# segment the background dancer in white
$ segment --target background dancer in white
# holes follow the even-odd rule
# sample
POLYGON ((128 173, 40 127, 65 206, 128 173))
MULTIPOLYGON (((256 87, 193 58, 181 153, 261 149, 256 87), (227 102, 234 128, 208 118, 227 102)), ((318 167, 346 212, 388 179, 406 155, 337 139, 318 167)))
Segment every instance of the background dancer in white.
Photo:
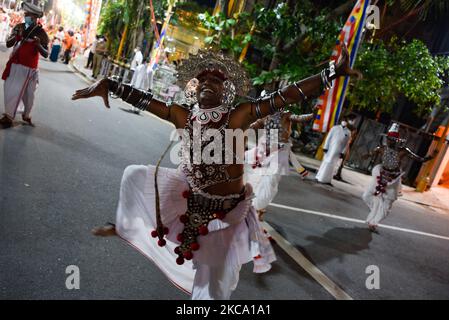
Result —
POLYGON ((402 159, 407 156, 419 162, 424 162, 434 158, 430 156, 423 158, 417 155, 405 146, 406 141, 400 138, 399 131, 399 125, 395 123, 390 128, 383 145, 378 147, 368 154, 362 157, 367 158, 373 156, 380 155, 381 163, 375 166, 372 171, 372 177, 371 181, 363 195, 363 199, 370 209, 370 212, 366 221, 370 230, 376 233, 378 224, 387 217, 391 210, 393 203, 397 200, 399 191, 401 190, 401 180, 403 173, 401 167, 402 159))
POLYGON ((272 202, 278 191, 278 186, 282 175, 289 175, 290 167, 289 162, 291 162, 295 169, 303 178, 309 173, 299 162, 291 149, 292 145, 291 136, 293 123, 302 123, 314 119, 314 114, 299 115, 295 115, 290 112, 278 112, 275 114, 259 120, 249 127, 256 130, 264 128, 264 136, 258 138, 258 143, 256 147, 246 152, 246 158, 252 167, 246 171, 247 180, 254 188, 255 197, 253 204, 259 216, 259 220, 263 220, 263 216, 269 204, 272 202), (277 132, 276 138, 271 136, 277 132), (274 147, 275 151, 269 149, 274 147), (273 165, 272 161, 277 161, 273 165), (271 141, 273 137, 275 141, 271 141))

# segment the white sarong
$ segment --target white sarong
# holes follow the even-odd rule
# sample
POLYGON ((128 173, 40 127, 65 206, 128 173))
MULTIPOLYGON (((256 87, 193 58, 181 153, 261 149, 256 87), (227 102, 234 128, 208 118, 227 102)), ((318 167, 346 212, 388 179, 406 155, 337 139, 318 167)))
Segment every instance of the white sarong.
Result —
POLYGON ((27 67, 20 64, 12 64, 9 76, 4 83, 4 94, 5 114, 14 119, 21 101, 24 106, 24 115, 28 118, 34 104, 35 93, 38 83, 38 70, 27 67))
MULTIPOLYGON (((289 175, 289 161, 291 156, 295 157, 293 153, 291 151, 291 143, 285 143, 279 149, 272 152, 265 158, 265 140, 261 139, 258 146, 246 152, 245 157, 247 164, 249 164, 245 170, 246 182, 252 185, 254 191, 255 197, 253 201, 254 208, 257 210, 263 210, 272 202, 278 191, 278 186, 281 179, 282 175, 289 175), (254 166, 257 162, 260 166, 254 166)), ((296 162, 300 166, 299 162, 295 158, 296 162)))
POLYGON ((379 164, 374 167, 372 171, 372 177, 368 186, 366 190, 363 195, 363 199, 370 209, 370 212, 367 218, 366 222, 371 225, 378 225, 381 221, 387 217, 391 210, 393 204, 395 200, 397 200, 398 196, 401 186, 401 175, 388 184, 385 188, 386 192, 375 196, 376 188, 377 184, 378 186, 377 178, 380 174, 382 166, 383 165, 379 164))
POLYGON ((185 292, 192 294, 192 299, 229 299, 232 292, 236 288, 239 278, 239 272, 243 264, 254 261, 254 272, 267 272, 271 267, 271 262, 275 261, 275 255, 270 243, 259 222, 252 204, 252 191, 251 186, 247 185, 245 199, 240 202, 232 211, 228 212, 223 220, 214 219, 208 225, 209 233, 205 236, 199 236, 197 240, 200 246, 199 250, 194 252, 193 260, 187 261, 182 265, 177 265, 174 249, 181 244, 176 238, 178 234, 182 232, 184 225, 178 218, 186 212, 188 200, 182 197, 182 192, 190 189, 184 174, 180 170, 165 168, 159 168, 158 177, 158 184, 160 199, 160 207, 163 224, 169 228, 169 233, 166 237, 167 246, 159 247, 156 239, 151 237, 150 232, 156 228, 154 176, 155 172, 155 166, 132 165, 125 169, 121 184, 120 197, 117 211, 116 226, 117 234, 155 263, 158 268, 164 273, 173 284, 185 292))

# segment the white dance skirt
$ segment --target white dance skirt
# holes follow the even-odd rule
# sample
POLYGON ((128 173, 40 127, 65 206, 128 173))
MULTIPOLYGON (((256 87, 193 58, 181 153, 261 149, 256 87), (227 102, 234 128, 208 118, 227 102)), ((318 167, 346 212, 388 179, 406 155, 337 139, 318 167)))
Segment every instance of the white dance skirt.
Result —
POLYGON ((282 176, 285 175, 289 175, 289 161, 291 150, 291 145, 287 143, 282 147, 276 151, 271 153, 268 157, 263 158, 263 154, 258 153, 258 159, 261 166, 254 166, 256 152, 259 152, 255 148, 247 151, 246 156, 249 164, 245 170, 245 176, 246 182, 252 186, 254 190, 255 198, 253 201, 253 205, 256 210, 261 210, 266 208, 272 202, 278 191, 278 186, 282 176))
POLYGON ((402 174, 395 179, 391 182, 387 184, 385 188, 385 192, 378 195, 375 195, 377 183, 377 177, 380 176, 380 172, 382 168, 381 164, 374 166, 372 173, 372 177, 368 186, 363 195, 363 199, 370 209, 370 212, 366 220, 366 222, 372 225, 378 225, 381 221, 387 217, 391 210, 393 204, 395 200, 397 200, 399 191, 401 187, 401 180, 402 174))
POLYGON ((154 178, 155 172, 155 166, 132 165, 126 168, 121 183, 120 198, 117 211, 116 228, 118 235, 155 263, 174 285, 187 293, 191 293, 193 299, 229 299, 230 294, 237 286, 239 272, 242 264, 254 261, 254 271, 259 273, 269 271, 272 263, 276 259, 273 249, 258 220, 252 204, 252 187, 247 184, 245 198, 222 220, 214 219, 208 224, 209 233, 204 236, 199 236, 197 240, 200 246, 199 250, 194 252, 194 258, 180 266, 175 262, 178 256, 173 250, 181 244, 176 238, 178 234, 182 232, 184 225, 178 218, 187 211, 187 200, 182 196, 183 192, 189 190, 189 186, 184 175, 181 170, 165 168, 159 168, 158 177, 161 216, 163 224, 169 228, 165 247, 158 247, 157 238, 152 238, 150 234, 156 227, 154 178))

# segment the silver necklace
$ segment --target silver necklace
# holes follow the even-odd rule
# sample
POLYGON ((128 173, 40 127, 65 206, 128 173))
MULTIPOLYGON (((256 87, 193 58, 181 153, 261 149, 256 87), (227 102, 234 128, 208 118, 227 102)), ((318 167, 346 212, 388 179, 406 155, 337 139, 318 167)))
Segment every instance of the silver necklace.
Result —
POLYGON ((217 107, 208 109, 204 109, 200 108, 198 104, 195 104, 193 108, 191 119, 196 121, 203 125, 207 124, 211 121, 215 123, 220 121, 223 117, 223 115, 227 114, 229 112, 229 108, 227 106, 221 105, 217 107))

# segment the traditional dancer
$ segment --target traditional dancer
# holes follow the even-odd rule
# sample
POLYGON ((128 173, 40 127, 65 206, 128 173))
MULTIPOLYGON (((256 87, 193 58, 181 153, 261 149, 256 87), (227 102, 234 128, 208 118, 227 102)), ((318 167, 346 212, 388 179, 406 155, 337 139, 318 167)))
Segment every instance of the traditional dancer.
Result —
POLYGON ((406 156, 410 157, 415 160, 421 162, 425 162, 433 158, 431 156, 423 158, 412 152, 409 148, 405 147, 405 140, 400 138, 399 131, 399 125, 395 122, 389 130, 384 141, 384 145, 378 147, 368 154, 364 155, 363 158, 367 158, 371 156, 380 155, 381 163, 375 166, 372 171, 372 177, 371 181, 363 195, 363 199, 370 209, 370 212, 366 221, 371 232, 376 232, 378 224, 387 217, 391 210, 393 203, 398 198, 398 194, 401 189, 401 179, 404 173, 402 172, 401 165, 402 159, 406 156))
POLYGON ((289 175, 289 162, 291 162, 295 169, 303 178, 309 173, 299 162, 291 149, 292 144, 291 137, 293 123, 301 123, 314 119, 314 114, 296 115, 286 111, 281 111, 269 116, 264 119, 260 119, 249 127, 256 130, 264 129, 264 135, 258 139, 258 143, 256 147, 246 152, 246 158, 251 165, 251 169, 248 169, 246 173, 247 181, 252 185, 255 195, 253 205, 258 214, 259 220, 263 220, 263 216, 269 204, 272 202, 278 191, 278 186, 282 175, 289 175))
POLYGON ((351 134, 350 126, 354 123, 356 116, 352 114, 344 117, 339 125, 333 126, 327 135, 325 143, 323 147, 324 157, 315 179, 320 183, 325 184, 332 185, 331 182, 338 164, 339 159, 343 159, 347 150, 351 134))
POLYGON ((168 105, 154 99, 152 93, 139 90, 113 79, 103 79, 88 88, 75 92, 73 99, 100 96, 109 108, 108 92, 142 110, 146 110, 169 122, 182 131, 182 162, 178 169, 161 168, 153 166, 130 166, 125 170, 121 185, 116 224, 94 229, 94 234, 101 236, 119 235, 153 261, 175 285, 187 292, 192 292, 192 299, 229 299, 238 282, 241 266, 253 260, 255 264, 254 272, 264 272, 270 269, 270 263, 275 260, 274 252, 258 221, 255 211, 251 204, 252 187, 243 183, 243 163, 238 163, 239 154, 244 154, 244 149, 238 150, 226 140, 226 129, 245 130, 256 120, 275 113, 286 105, 301 102, 307 96, 318 94, 338 76, 359 74, 350 68, 347 49, 343 48, 343 58, 337 66, 333 64, 321 73, 286 87, 267 97, 235 105, 234 100, 236 93, 243 96, 249 91, 249 79, 239 63, 223 54, 200 50, 197 54, 182 62, 178 69, 178 78, 182 86, 195 77, 198 85, 189 97, 193 100, 189 107, 174 104, 168 105), (205 161, 203 153, 210 155, 213 149, 213 162, 205 161), (216 129, 214 138, 208 135, 210 129, 216 129), (211 138, 214 149, 209 147, 211 138), (223 156, 231 162, 222 161, 223 156))
POLYGON ((14 27, 6 43, 8 48, 14 46, 14 48, 8 61, 2 79, 5 80, 4 87, 5 112, 3 117, 0 122, 3 126, 7 127, 11 126, 21 101, 24 105, 24 112, 21 119, 33 126, 30 115, 34 103, 35 93, 38 82, 38 68, 39 54, 46 58, 48 57, 48 46, 49 40, 47 35, 40 24, 37 23, 37 19, 43 16, 43 11, 39 6, 26 2, 22 2, 22 8, 25 12, 25 22, 19 24, 14 27))

